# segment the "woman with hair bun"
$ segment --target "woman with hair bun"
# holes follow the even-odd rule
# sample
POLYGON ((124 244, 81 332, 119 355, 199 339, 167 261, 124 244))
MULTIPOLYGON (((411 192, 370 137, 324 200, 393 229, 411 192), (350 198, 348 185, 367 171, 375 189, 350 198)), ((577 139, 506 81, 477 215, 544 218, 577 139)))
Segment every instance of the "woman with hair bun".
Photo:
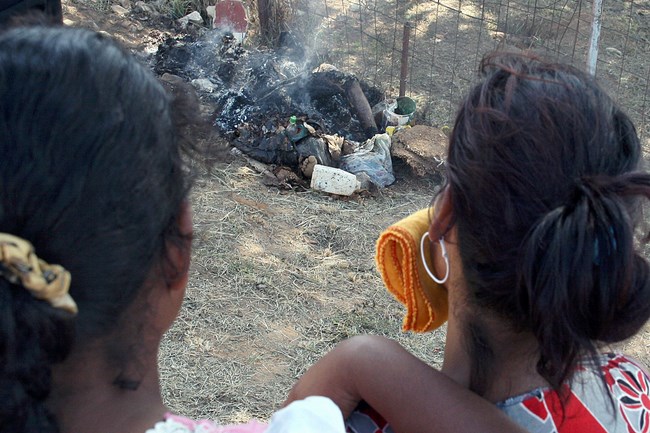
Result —
MULTIPOLYGON (((560 432, 650 432, 650 380, 642 365, 624 355, 611 352, 607 347, 635 335, 650 318, 650 266, 638 248, 648 237, 638 238, 637 228, 642 221, 641 206, 650 196, 650 176, 642 166, 642 149, 633 124, 591 77, 569 66, 548 63, 525 55, 496 53, 485 58, 480 66, 482 80, 472 88, 460 106, 449 142, 446 183, 434 201, 427 233, 423 233, 423 246, 433 259, 423 262, 448 299, 449 316, 442 374, 489 401, 527 431, 543 433, 560 432)), ((462 418, 444 396, 456 395, 431 382, 437 372, 388 339, 364 336, 343 342, 316 364, 299 380, 287 401, 313 394, 331 396, 349 419, 350 432, 390 431, 384 420, 365 424, 357 422, 365 411, 376 421, 382 416, 398 433, 439 431, 456 426, 457 431, 481 431, 482 415, 468 411, 462 418), (362 400, 371 407, 353 411, 362 400)))

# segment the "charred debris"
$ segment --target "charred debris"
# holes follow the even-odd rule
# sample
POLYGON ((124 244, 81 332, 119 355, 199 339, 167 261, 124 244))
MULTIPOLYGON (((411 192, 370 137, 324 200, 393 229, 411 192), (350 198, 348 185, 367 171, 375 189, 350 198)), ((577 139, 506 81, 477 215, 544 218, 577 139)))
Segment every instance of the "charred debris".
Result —
MULTIPOLYGON (((232 145, 251 158, 264 163, 288 167, 307 178, 311 177, 314 165, 319 164, 343 168, 344 162, 341 158, 359 151, 368 154, 373 152, 373 143, 367 144, 378 132, 376 114, 370 109, 385 99, 382 91, 331 65, 321 62, 296 43, 288 44, 276 51, 246 49, 230 35, 211 32, 199 38, 168 39, 161 44, 153 60, 153 69, 159 75, 172 74, 192 83, 202 101, 214 107, 213 125, 232 145)), ((381 152, 388 161, 379 162, 391 178, 390 150, 381 152)), ((380 173, 384 177, 378 186, 390 184, 394 179, 386 181, 385 173, 380 173)), ((371 172, 369 182, 376 184, 371 172)), ((359 160, 347 165, 359 166, 359 160)))

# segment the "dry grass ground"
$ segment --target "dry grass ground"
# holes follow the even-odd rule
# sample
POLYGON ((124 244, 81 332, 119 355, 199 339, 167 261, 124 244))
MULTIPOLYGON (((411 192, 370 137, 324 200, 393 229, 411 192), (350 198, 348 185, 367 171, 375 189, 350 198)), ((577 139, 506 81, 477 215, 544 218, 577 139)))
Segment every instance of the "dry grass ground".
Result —
POLYGON ((227 164, 220 164, 200 178, 192 197, 196 235, 192 277, 180 319, 164 341, 161 369, 165 393, 171 407, 180 411, 225 421, 242 421, 254 416, 265 418, 282 401, 294 380, 310 365, 341 339, 357 334, 370 333, 392 336, 434 365, 440 366, 445 331, 422 336, 405 335, 400 332, 402 309, 383 287, 374 265, 375 240, 384 227, 429 204, 435 185, 423 181, 417 183, 404 179, 375 197, 343 201, 312 191, 281 191, 263 186, 259 175, 239 159, 227 164))

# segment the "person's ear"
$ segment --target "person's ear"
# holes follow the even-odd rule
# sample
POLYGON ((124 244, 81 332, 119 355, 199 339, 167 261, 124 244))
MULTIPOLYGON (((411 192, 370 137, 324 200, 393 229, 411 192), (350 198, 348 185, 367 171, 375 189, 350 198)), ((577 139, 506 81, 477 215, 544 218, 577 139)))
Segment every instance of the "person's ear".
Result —
POLYGON ((176 219, 180 239, 171 239, 167 241, 165 267, 164 271, 167 287, 172 290, 185 289, 188 280, 191 254, 191 245, 193 233, 192 210, 189 201, 183 199, 176 219))
POLYGON ((433 216, 433 220, 429 228, 429 237, 433 240, 437 240, 448 232, 453 227, 453 205, 450 188, 446 187, 440 194, 435 204, 435 212, 433 216))

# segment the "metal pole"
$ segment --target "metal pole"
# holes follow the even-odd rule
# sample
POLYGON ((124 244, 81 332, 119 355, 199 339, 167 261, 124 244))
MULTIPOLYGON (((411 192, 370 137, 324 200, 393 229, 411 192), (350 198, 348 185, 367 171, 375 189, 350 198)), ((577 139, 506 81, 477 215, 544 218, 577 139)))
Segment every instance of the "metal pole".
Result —
POLYGON ((408 57, 409 53, 410 31, 412 26, 410 22, 406 22, 404 25, 402 46, 401 65, 400 78, 399 97, 404 97, 405 95, 407 78, 408 74, 408 57))
POLYGON ((590 44, 587 61, 587 70, 591 75, 595 75, 597 63, 599 43, 601 28, 602 4, 602 0, 594 0, 593 7, 592 32, 590 42, 590 44))

